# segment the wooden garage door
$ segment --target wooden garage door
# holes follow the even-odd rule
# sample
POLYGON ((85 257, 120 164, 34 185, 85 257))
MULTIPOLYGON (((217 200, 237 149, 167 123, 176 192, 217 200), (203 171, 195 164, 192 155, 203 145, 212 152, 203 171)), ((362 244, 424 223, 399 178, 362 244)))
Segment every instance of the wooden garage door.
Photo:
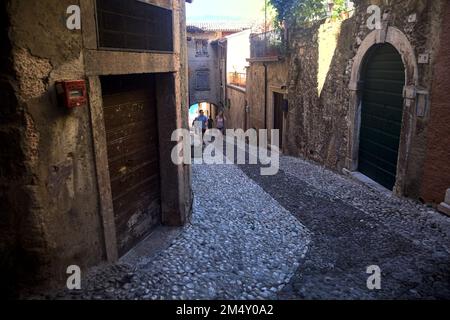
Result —
POLYGON ((161 221, 159 161, 157 119, 156 114, 155 87, 152 77, 148 76, 116 76, 102 78, 103 102, 109 167, 119 254, 123 255, 152 230, 161 221))
POLYGON ((391 190, 395 186, 403 109, 403 88, 405 84, 405 72, 403 63, 400 55, 393 46, 386 44, 376 47, 371 54, 364 69, 364 84, 362 104, 359 161, 359 171, 391 190))

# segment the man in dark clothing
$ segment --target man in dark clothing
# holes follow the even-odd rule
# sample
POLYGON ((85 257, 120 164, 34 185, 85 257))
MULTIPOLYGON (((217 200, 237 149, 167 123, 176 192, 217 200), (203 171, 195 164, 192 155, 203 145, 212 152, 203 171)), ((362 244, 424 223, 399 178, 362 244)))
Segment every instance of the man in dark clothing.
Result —
POLYGON ((213 119, 210 117, 208 119, 208 129, 213 129, 214 123, 213 119))

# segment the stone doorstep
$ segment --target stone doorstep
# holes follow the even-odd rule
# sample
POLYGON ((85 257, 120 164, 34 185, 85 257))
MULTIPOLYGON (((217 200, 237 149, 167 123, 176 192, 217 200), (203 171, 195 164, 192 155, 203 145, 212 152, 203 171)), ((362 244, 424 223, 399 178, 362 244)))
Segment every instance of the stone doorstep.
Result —
POLYGON ((442 213, 448 215, 446 216, 450 216, 450 189, 448 189, 446 193, 445 200, 444 202, 439 205, 438 206, 438 211, 442 213))
POLYGON ((140 263, 140 262, 149 260, 154 257, 160 252, 166 249, 170 246, 174 239, 180 235, 184 229, 184 227, 170 227, 161 225, 157 227, 148 235, 137 244, 129 251, 123 256, 118 261, 122 263, 126 263, 131 265, 140 263))
POLYGON ((450 217, 450 204, 448 204, 444 202, 439 205, 438 206, 438 211, 450 217))
POLYGON ((393 195, 393 192, 373 180, 372 179, 357 171, 351 171, 347 169, 344 168, 342 171, 345 175, 365 185, 371 189, 375 190, 389 197, 393 195))

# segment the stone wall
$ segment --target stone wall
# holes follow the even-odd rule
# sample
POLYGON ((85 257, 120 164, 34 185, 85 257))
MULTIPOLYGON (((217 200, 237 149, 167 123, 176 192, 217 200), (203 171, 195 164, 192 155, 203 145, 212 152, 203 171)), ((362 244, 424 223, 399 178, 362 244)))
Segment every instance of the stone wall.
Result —
POLYGON ((37 6, 30 6, 29 1, 9 1, 7 7, 10 19, 10 41, 12 45, 13 70, 15 80, 13 93, 21 119, 13 128, 19 135, 14 142, 22 147, 22 155, 14 154, 7 163, 17 162, 25 171, 13 175, 16 186, 9 188, 7 194, 9 203, 4 210, 12 215, 10 228, 15 232, 16 242, 10 254, 21 282, 28 284, 40 283, 42 279, 50 278, 54 281, 61 281, 66 267, 77 261, 82 262, 80 267, 95 264, 104 259, 104 247, 98 210, 98 195, 95 182, 96 176, 92 151, 92 139, 88 108, 81 108, 68 112, 57 106, 53 83, 64 78, 75 79, 84 78, 81 32, 69 32, 61 21, 71 1, 43 1, 37 6))
POLYGON ((450 186, 450 73, 450 36, 450 2, 447 2, 444 14, 445 18, 441 28, 441 42, 436 59, 435 71, 431 99, 430 119, 427 138, 428 144, 426 152, 427 156, 425 164, 424 180, 422 186, 422 197, 425 202, 437 203, 444 202, 445 193, 450 186))
POLYGON ((249 106, 249 128, 254 128, 258 130, 264 128, 271 129, 273 128, 274 100, 273 102, 274 93, 286 93, 287 80, 288 76, 288 65, 287 60, 283 59, 279 61, 256 62, 251 62, 248 72, 247 87, 247 98, 249 106), (267 79, 267 89, 265 85, 266 77, 267 79), (267 67, 267 76, 265 75, 267 67))
POLYGON ((229 85, 228 84, 227 89, 227 95, 228 101, 227 106, 224 111, 224 114, 227 120, 226 125, 227 129, 246 129, 246 114, 245 110, 246 102, 246 93, 245 89, 229 85))
POLYGON ((265 113, 265 68, 263 63, 251 63, 248 69, 247 86, 247 99, 249 106, 249 112, 248 116, 249 120, 249 128, 260 129, 264 129, 266 124, 265 113))
MULTIPOLYGON (((189 79, 188 70, 189 66, 188 59, 188 52, 187 45, 183 42, 187 37, 186 27, 187 23, 186 18, 186 3, 191 2, 191 0, 186 1, 180 0, 179 23, 179 36, 180 44, 179 42, 180 53, 179 51, 180 70, 179 74, 180 78, 180 100, 181 104, 179 110, 181 121, 175 125, 180 128, 189 128, 190 125, 189 120, 189 108, 190 104, 189 89, 189 79)), ((181 193, 181 202, 184 219, 180 219, 180 223, 187 223, 191 218, 193 202, 194 197, 192 187, 192 168, 189 166, 185 166, 179 169, 181 177, 181 187, 179 192, 181 193)))
POLYGON ((187 35, 187 44, 189 67, 189 81, 190 105, 202 102, 212 103, 219 106, 220 94, 220 86, 218 85, 220 81, 219 65, 218 56, 217 43, 213 42, 222 37, 222 32, 212 32, 199 30, 196 32, 189 32, 187 35), (197 73, 208 74, 208 90, 199 90, 197 82, 197 73), (198 56, 196 53, 196 40, 207 40, 208 44, 207 48, 208 54, 198 56))
MULTIPOLYGON (((353 17, 343 22, 320 22, 308 27, 296 27, 290 29, 289 68, 289 112, 287 117, 285 151, 291 155, 305 157, 338 171, 348 167, 346 159, 351 151, 348 147, 354 142, 351 135, 353 114, 352 93, 349 89, 352 68, 359 48, 371 31, 366 27, 368 4, 378 4, 385 15, 384 26, 395 27, 405 35, 413 48, 416 57, 425 53, 429 54, 430 62, 418 65, 418 80, 415 88, 430 92, 434 64, 440 37, 440 26, 442 18, 442 7, 445 1, 399 0, 387 5, 385 1, 356 1, 356 10, 353 17)), ((426 152, 429 108, 423 117, 417 115, 412 111, 404 117, 410 120, 404 124, 405 138, 401 147, 406 160, 399 163, 399 172, 403 172, 397 193, 405 197, 420 198, 424 163, 426 152)))
MULTIPOLYGON (((13 290, 19 273, 15 267, 20 263, 28 260, 39 259, 37 255, 23 253, 27 242, 17 237, 19 229, 28 227, 32 223, 28 222, 36 218, 24 208, 29 208, 34 201, 31 192, 34 186, 34 179, 30 166, 31 157, 27 155, 30 145, 27 141, 31 141, 31 132, 27 129, 29 116, 25 113, 16 96, 17 83, 12 58, 12 47, 9 40, 9 32, 10 26, 8 16, 9 1, 3 1, 0 5, 0 99, 1 106, 0 113, 0 210, 2 217, 0 221, 0 285, 2 289, 0 294, 2 298, 13 290)), ((26 229, 28 237, 38 237, 42 235, 42 230, 38 227, 26 229)), ((32 245, 37 252, 47 246, 43 241, 32 245)), ((43 258, 39 263, 45 263, 43 258)))
POLYGON ((336 24, 340 26, 340 22, 327 22, 323 25, 318 23, 312 27, 295 30, 291 34, 291 54, 289 58, 289 109, 286 126, 285 151, 289 154, 305 157, 335 169, 342 169, 345 165, 348 125, 347 121, 348 101, 348 89, 349 77, 348 70, 349 62, 355 52, 351 49, 355 41, 352 28, 351 21, 347 20, 342 27, 337 47, 329 47, 324 50, 331 52, 334 56, 328 71, 324 71, 319 62, 319 40, 335 42, 336 34, 327 33, 327 29, 333 29, 336 24), (319 94, 319 79, 323 74, 319 75, 319 69, 326 73, 321 91, 319 94))
POLYGON ((65 284, 66 268, 74 263, 84 269, 106 260, 114 260, 115 237, 107 237, 107 228, 111 227, 111 219, 104 216, 111 208, 110 185, 107 169, 100 84, 99 76, 132 73, 165 73, 161 76, 168 85, 164 92, 170 111, 161 117, 160 134, 166 148, 160 150, 167 174, 163 178, 163 220, 169 225, 180 225, 189 221, 192 201, 190 166, 170 166, 170 130, 188 126, 187 62, 184 0, 172 1, 158 0, 158 3, 174 10, 174 54, 111 52, 96 49, 93 1, 45 0, 36 5, 27 0, 8 0, 0 5, 2 41, 0 82, 2 107, 0 111, 0 140, 2 144, 0 158, 0 207, 5 216, 0 223, 0 281, 5 295, 38 285, 61 286, 65 284), (87 79, 90 105, 67 111, 56 102, 55 82, 68 79, 87 79), (83 31, 66 29, 67 7, 74 4, 81 4, 83 31))

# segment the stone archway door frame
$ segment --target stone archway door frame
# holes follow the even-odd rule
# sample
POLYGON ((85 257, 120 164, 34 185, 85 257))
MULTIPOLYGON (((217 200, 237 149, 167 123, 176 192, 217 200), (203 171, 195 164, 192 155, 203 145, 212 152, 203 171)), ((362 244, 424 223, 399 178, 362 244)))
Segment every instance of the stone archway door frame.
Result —
POLYGON ((190 102, 189 109, 190 109, 195 105, 199 105, 203 103, 206 103, 214 107, 217 114, 221 108, 220 108, 219 104, 212 102, 211 102, 207 100, 199 100, 196 102, 190 102))
POLYGON ((350 91, 350 95, 349 118, 350 122, 349 131, 349 141, 347 157, 347 169, 352 172, 358 171, 359 159, 359 138, 360 134, 362 93, 363 83, 361 79, 361 73, 364 61, 370 49, 379 44, 389 43, 394 46, 401 55, 405 68, 405 84, 403 94, 404 100, 404 104, 398 163, 397 168, 397 178, 394 193, 400 196, 404 194, 406 183, 407 166, 411 145, 413 129, 416 114, 415 110, 416 100, 419 82, 418 66, 414 50, 405 34, 396 28, 384 25, 383 29, 372 31, 364 40, 359 48, 354 60, 349 87, 350 91))

